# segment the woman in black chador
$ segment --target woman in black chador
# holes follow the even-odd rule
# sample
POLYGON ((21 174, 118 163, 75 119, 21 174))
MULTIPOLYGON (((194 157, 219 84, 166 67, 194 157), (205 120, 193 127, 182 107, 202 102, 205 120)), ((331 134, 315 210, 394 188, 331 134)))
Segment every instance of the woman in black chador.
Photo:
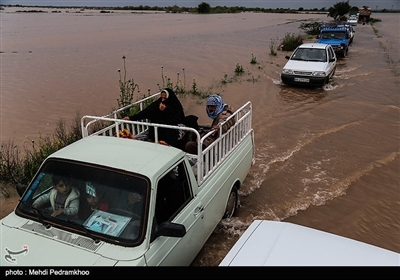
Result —
MULTIPOLYGON (((182 123, 184 119, 184 113, 183 108, 181 104, 173 90, 169 88, 165 88, 165 89, 161 91, 159 98, 153 102, 147 107, 141 111, 134 115, 125 117, 124 119, 128 120, 136 121, 146 119, 153 123, 172 125, 177 125, 182 123)), ((169 145, 176 147, 177 146, 178 136, 177 130, 164 128, 158 128, 158 140, 164 141, 169 145)), ((149 130, 149 137, 153 142, 155 137, 154 133, 154 129, 151 127, 149 130)))

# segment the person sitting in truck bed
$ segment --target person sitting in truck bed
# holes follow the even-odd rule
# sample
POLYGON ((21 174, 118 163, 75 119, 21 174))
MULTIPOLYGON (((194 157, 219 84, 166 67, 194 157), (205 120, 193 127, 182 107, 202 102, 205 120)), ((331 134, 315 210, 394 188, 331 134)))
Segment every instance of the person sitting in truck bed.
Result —
MULTIPOLYGON (((169 88, 166 88, 160 92, 160 97, 149 105, 144 109, 134 115, 125 117, 122 119, 136 121, 146 119, 153 123, 163 124, 170 125, 177 125, 183 122, 185 116, 182 104, 181 104, 173 90, 169 88)), ((177 147, 178 135, 177 130, 165 128, 158 128, 158 140, 163 141, 172 146, 177 147)), ((149 140, 154 142, 155 136, 154 127, 149 128, 149 140)))
MULTIPOLYGON (((224 122, 233 114, 233 110, 227 103, 223 103, 222 97, 216 94, 211 94, 207 100, 206 109, 207 115, 213 120, 209 131, 205 131, 203 134, 207 133, 212 130, 214 130, 214 132, 204 140, 203 144, 203 148, 207 147, 219 137, 219 129, 220 125, 224 122)), ((188 141, 185 146, 185 151, 192 154, 197 154, 197 141, 188 141)), ((235 124, 235 120, 236 119, 232 118, 222 126, 222 133, 226 132, 235 124)))

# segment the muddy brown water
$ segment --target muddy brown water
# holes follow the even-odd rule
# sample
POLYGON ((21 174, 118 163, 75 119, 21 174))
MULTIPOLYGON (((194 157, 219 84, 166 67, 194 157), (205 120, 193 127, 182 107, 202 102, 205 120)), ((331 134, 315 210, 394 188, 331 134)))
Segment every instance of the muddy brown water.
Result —
MULTIPOLYGON (((236 108, 249 99, 253 105, 253 123, 256 149, 255 162, 240 191, 240 206, 234 218, 222 221, 194 261, 192 266, 217 266, 249 224, 256 219, 288 221, 348 237, 400 253, 400 186, 399 41, 399 14, 376 14, 372 17, 383 20, 372 25, 356 25, 355 37, 347 58, 339 59, 336 74, 329 85, 315 89, 284 86, 280 81, 280 72, 289 53, 278 51, 276 56, 270 55, 270 44, 281 40, 285 33, 299 34, 301 20, 321 21, 328 20, 327 15, 309 14, 256 14, 252 13, 205 15, 119 12, 102 14, 95 10, 79 12, 66 8, 60 13, 16 13, 17 8, 6 8, 2 13, 0 141, 13 140, 19 146, 28 145, 40 135, 52 133, 60 117, 70 122, 78 110, 83 115, 104 114, 116 107, 119 93, 117 69, 123 69, 122 56, 126 56, 127 78, 133 78, 140 88, 140 93, 156 92, 162 84, 161 68, 174 84, 178 75, 191 88, 194 79, 198 89, 222 94, 223 100, 236 108), (246 72, 240 76, 233 75, 238 62, 246 72), (249 64, 253 54, 258 64, 249 64)), ((199 115, 201 123, 209 123, 204 110, 204 103, 185 96, 182 100, 186 113, 199 115)), ((17 204, 17 195, 13 191, 10 199, 1 195, 1 216, 8 214, 17 204)))

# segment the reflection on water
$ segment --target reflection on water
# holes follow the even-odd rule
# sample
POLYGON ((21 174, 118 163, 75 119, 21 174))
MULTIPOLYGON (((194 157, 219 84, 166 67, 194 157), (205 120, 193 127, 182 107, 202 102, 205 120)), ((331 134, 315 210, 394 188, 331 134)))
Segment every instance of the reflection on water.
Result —
MULTIPOLYGON (((199 89, 221 94, 225 102, 236 108, 249 99, 253 104, 253 125, 255 133, 256 163, 239 191, 241 202, 236 216, 221 223, 202 250, 193 265, 217 265, 240 235, 254 219, 286 220, 356 239, 399 252, 400 206, 399 150, 400 132, 398 87, 399 83, 398 65, 389 61, 399 61, 399 50, 398 14, 376 14, 382 21, 373 25, 382 37, 378 38, 370 25, 357 26, 355 39, 345 59, 339 59, 335 77, 322 88, 287 87, 280 82, 280 72, 289 53, 279 51, 277 56, 268 55, 270 42, 289 33, 299 33, 299 20, 313 19, 324 21, 327 15, 298 14, 294 15, 245 13, 224 15, 150 14, 134 14, 126 13, 100 14, 95 11, 76 14, 67 13, 47 14, 16 14, 7 9, 2 12, 2 33, 1 141, 13 138, 18 143, 41 134, 51 133, 59 119, 71 120, 78 109, 83 114, 105 114, 116 105, 119 93, 117 69, 123 69, 122 56, 127 56, 127 76, 140 85, 140 95, 148 90, 154 93, 162 86, 161 66, 165 75, 175 81, 176 73, 184 74, 189 89, 194 78, 199 89), (236 78, 234 71, 237 63, 243 65, 245 74, 236 78), (258 65, 250 64, 252 53, 257 59, 258 65), (226 74, 230 83, 221 83, 226 74)), ((186 113, 198 115, 200 124, 209 124, 204 107, 204 100, 195 100, 185 96, 182 100, 186 113)))

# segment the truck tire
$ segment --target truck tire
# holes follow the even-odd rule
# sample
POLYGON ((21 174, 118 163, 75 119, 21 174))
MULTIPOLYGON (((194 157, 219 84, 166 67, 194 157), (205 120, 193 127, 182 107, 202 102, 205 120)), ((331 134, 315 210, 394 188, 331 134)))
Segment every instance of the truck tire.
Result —
POLYGON ((343 58, 347 57, 348 51, 348 46, 345 51, 344 49, 344 51, 342 55, 343 58))
POLYGON ((235 186, 233 186, 229 195, 226 207, 225 212, 223 216, 223 219, 232 217, 238 205, 238 194, 237 187, 235 186))

